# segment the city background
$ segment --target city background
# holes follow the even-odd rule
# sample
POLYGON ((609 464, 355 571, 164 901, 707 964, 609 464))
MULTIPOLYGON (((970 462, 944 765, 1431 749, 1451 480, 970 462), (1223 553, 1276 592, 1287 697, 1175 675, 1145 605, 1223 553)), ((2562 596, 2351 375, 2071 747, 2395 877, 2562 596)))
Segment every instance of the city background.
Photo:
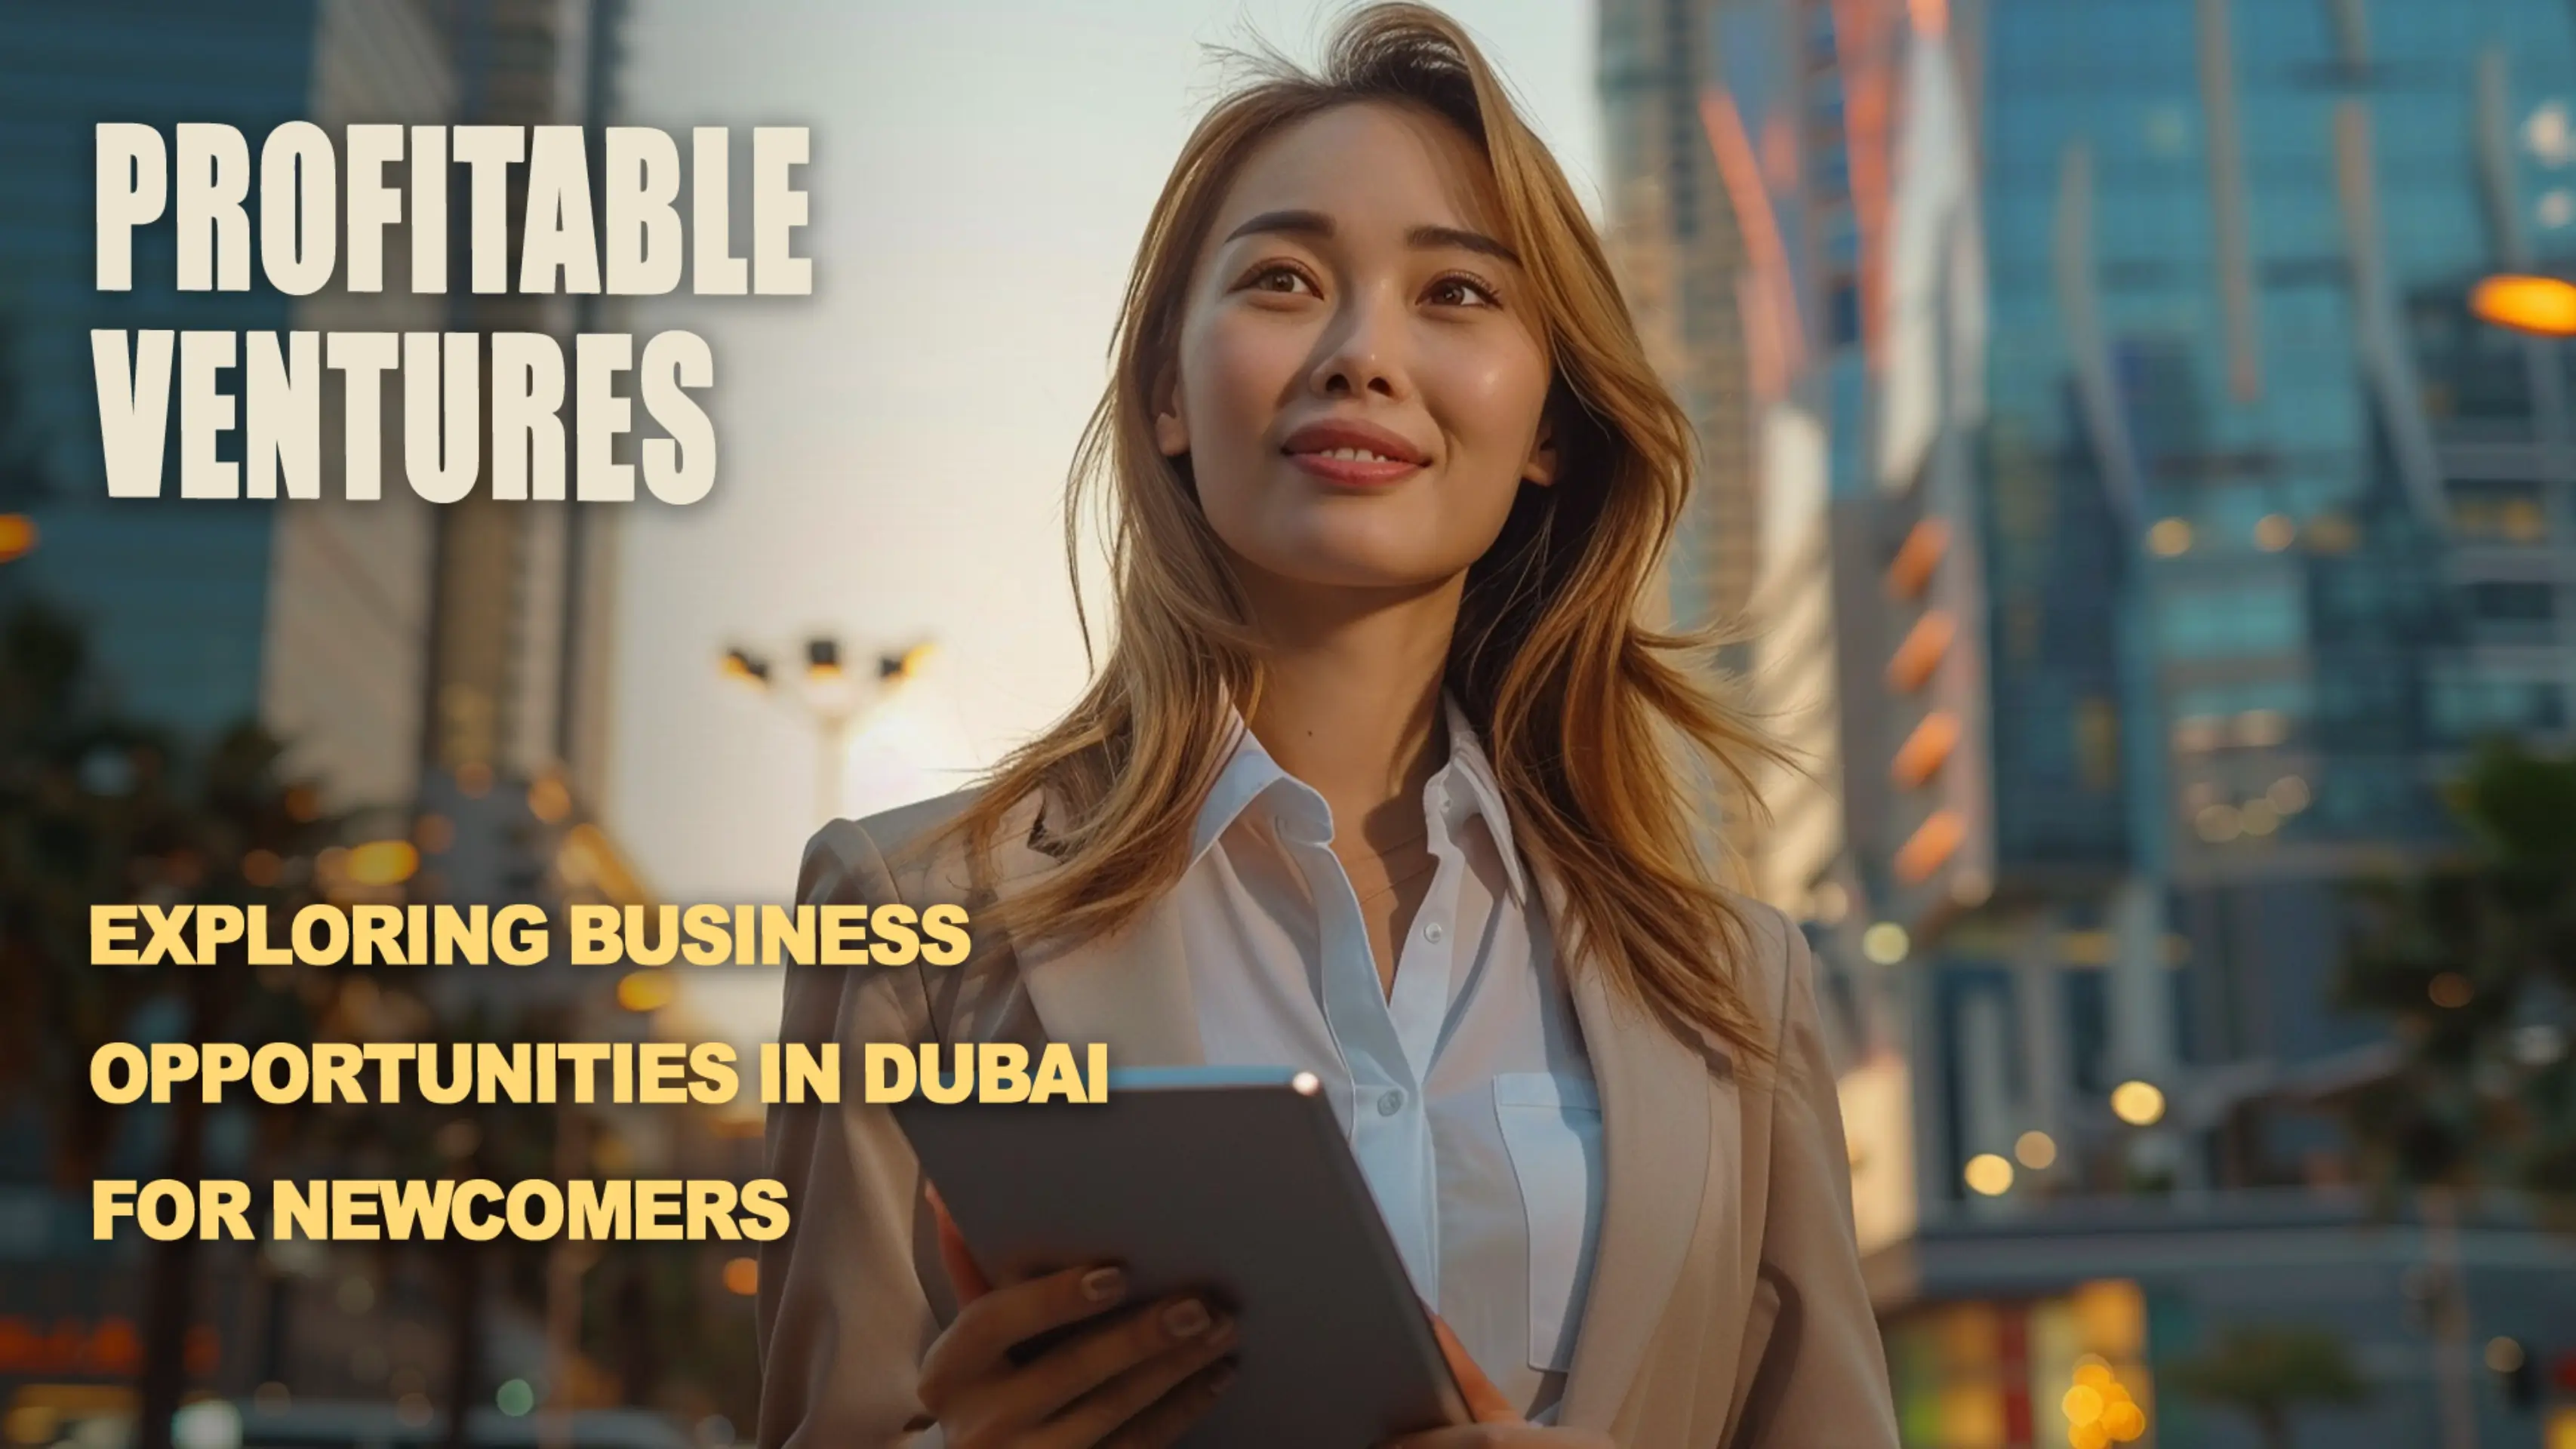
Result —
MULTIPOLYGON (((582 902, 781 899, 814 824, 943 790, 1070 701, 1084 670, 1054 505, 1144 213, 1232 43, 1310 53, 1333 7, 1221 3, 685 6, 674 0, 264 0, 229 6, 16 0, 0 16, 0 1436, 15 1444, 734 1443, 752 1419, 751 1263, 738 1245, 93 1243, 86 1183, 95 1176, 755 1175, 758 1116, 711 1110, 104 1108, 81 1085, 100 1040, 759 1039, 775 1021, 775 977, 456 968, 301 973, 92 969, 80 943, 88 900, 582 902), (175 293, 167 223, 140 233, 134 293, 92 291, 92 125, 225 120, 255 137, 288 120, 812 126, 814 297, 778 301, 407 295, 175 293), (717 350, 718 493, 701 506, 117 504, 105 500, 85 335, 95 326, 702 331, 717 350)), ((1593 206, 1650 349, 1698 423, 1704 471, 1668 574, 1675 619, 1742 621, 1730 663, 1808 766, 1707 810, 1816 946, 1851 1142, 1855 1214, 1909 1447, 2570 1449, 2576 1434, 2576 431, 2569 399, 2576 268, 2576 5, 2536 0, 1484 0, 1460 6, 1593 206)))

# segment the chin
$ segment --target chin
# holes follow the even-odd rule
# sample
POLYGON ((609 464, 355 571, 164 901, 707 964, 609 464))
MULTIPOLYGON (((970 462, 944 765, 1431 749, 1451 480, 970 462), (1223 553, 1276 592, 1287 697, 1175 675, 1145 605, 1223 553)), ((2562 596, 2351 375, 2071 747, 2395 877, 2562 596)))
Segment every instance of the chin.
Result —
POLYGON ((1337 588, 1402 589, 1432 586, 1468 568, 1478 551, 1474 528, 1452 511, 1444 515, 1432 493, 1410 497, 1316 496, 1272 496, 1241 512, 1212 511, 1211 520, 1231 551, 1251 566, 1282 581, 1298 585, 1337 588))
POLYGON ((1467 562, 1450 565, 1439 559, 1426 557, 1418 542, 1371 537, 1352 537, 1353 529, 1316 529, 1305 537, 1251 556, 1256 565, 1287 582, 1313 587, 1364 589, 1408 589, 1434 585, 1466 568, 1467 562))

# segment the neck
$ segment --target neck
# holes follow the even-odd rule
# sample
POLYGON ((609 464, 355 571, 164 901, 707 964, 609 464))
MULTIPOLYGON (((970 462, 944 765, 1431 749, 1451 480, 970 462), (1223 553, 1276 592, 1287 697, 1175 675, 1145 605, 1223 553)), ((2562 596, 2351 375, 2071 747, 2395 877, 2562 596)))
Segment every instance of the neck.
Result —
POLYGON ((1440 691, 1464 576, 1403 593, 1286 587, 1276 579, 1247 581, 1256 621, 1271 648, 1261 698, 1247 725, 1282 769, 1316 790, 1331 808, 1338 844, 1395 847, 1421 835, 1421 791, 1446 751, 1440 691))

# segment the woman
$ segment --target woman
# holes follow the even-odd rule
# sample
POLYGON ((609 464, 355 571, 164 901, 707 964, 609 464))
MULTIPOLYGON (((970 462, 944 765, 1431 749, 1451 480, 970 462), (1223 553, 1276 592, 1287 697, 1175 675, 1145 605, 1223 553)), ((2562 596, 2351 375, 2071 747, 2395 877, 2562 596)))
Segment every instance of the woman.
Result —
MULTIPOLYGON (((802 900, 970 904, 977 948, 958 968, 792 972, 782 1036, 797 1041, 1106 1040, 1118 1064, 1291 1063, 1318 1071, 1481 1422, 1406 1439, 1406 1446, 1894 1445, 1888 1381, 1852 1238, 1844 1141, 1803 938, 1780 914, 1711 883, 1676 742, 1737 779, 1762 742, 1695 682, 1710 674, 1636 617, 1689 482, 1689 426, 1648 366, 1595 236, 1565 181, 1460 29, 1436 11, 1388 4, 1352 16, 1314 78, 1280 64, 1203 119, 1154 209, 1125 300, 1111 384, 1084 441, 1067 520, 1100 488, 1114 505, 1115 647, 1076 709, 969 791, 823 830, 807 851, 802 900)), ((1008 1346, 1126 1299, 1113 1264, 997 1287, 983 1283, 885 1110, 849 1105, 773 1116, 772 1170, 790 1184, 798 1226, 762 1262, 763 1444, 1167 1444, 1223 1393, 1232 1324, 1183 1298, 1015 1362, 1008 1346)))

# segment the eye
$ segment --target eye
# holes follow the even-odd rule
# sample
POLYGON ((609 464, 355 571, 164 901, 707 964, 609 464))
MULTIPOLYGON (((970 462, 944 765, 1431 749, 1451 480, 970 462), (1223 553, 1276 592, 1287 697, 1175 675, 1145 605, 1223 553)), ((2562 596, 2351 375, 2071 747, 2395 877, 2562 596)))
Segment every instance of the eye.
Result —
POLYGON ((1474 277, 1462 274, 1452 274, 1436 280, 1426 291, 1425 300, 1436 306, 1473 306, 1493 307, 1501 305, 1498 295, 1491 286, 1474 277))
POLYGON ((1237 285, 1244 290, 1276 293, 1283 295, 1320 295, 1320 289, 1302 269, 1285 262, 1270 262, 1256 267, 1237 285))

